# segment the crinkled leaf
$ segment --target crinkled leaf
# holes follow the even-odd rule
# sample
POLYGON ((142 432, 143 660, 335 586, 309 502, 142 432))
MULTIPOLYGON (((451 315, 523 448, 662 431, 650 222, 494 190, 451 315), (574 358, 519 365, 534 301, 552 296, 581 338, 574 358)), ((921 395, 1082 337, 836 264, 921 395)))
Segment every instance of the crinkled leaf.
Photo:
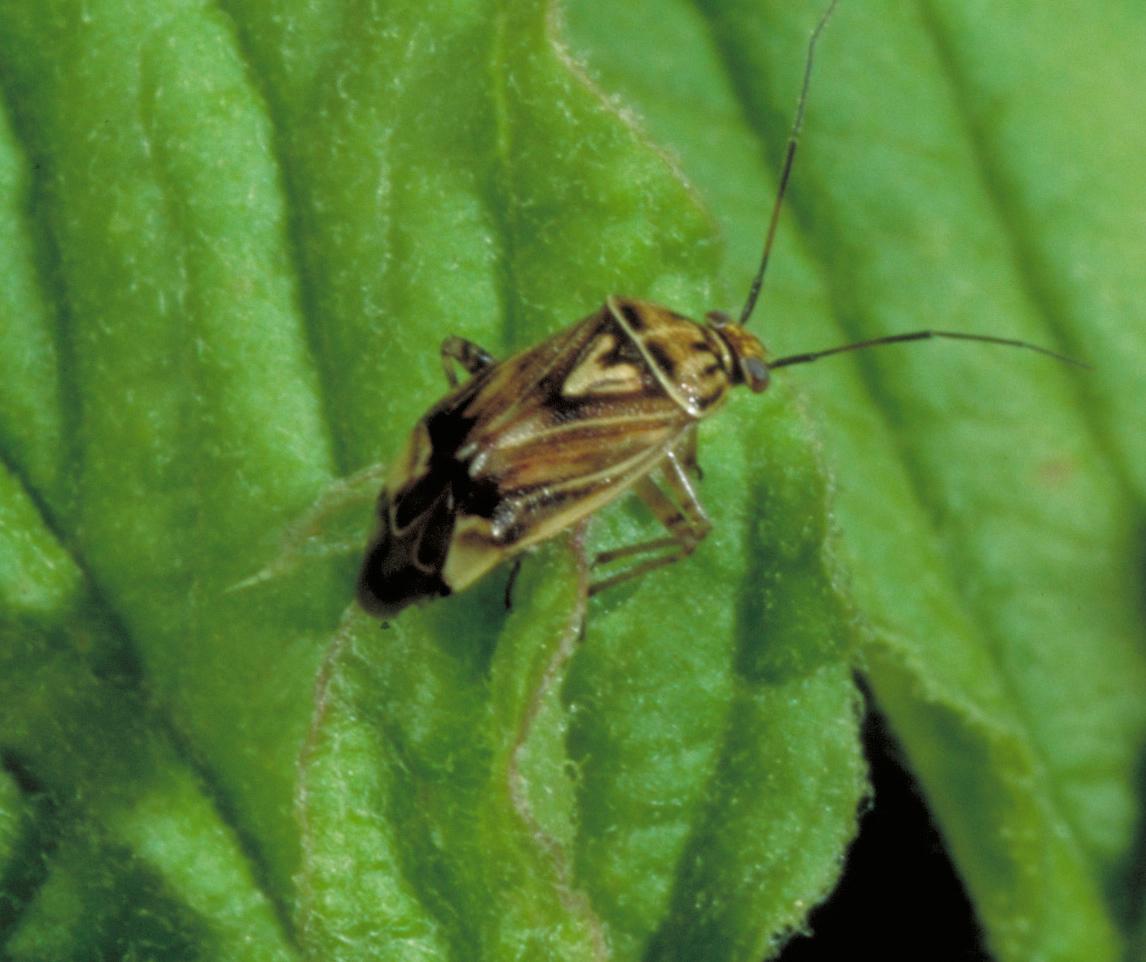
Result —
MULTIPOLYGON (((737 302, 752 268, 816 6, 771 10, 747 3, 569 5, 515 4, 155 3, 0 1, 0 260, 0 437, 6 469, 0 494, 0 935, 8 958, 570 958, 759 959, 800 926, 837 876, 863 790, 852 670, 861 669, 899 736, 999 958, 1116 959, 1140 923, 1141 769, 1146 706, 1140 517, 1146 474, 1141 388, 1143 142, 1132 99, 1146 20, 1127 5, 1011 14, 968 4, 843 5, 821 49, 806 136, 760 319, 779 354, 921 325, 1023 337, 1096 359, 1098 370, 1082 375, 1031 356, 960 346, 889 350, 789 372, 765 399, 739 398, 702 430, 703 497, 717 528, 691 559, 581 605, 586 571, 565 541, 528 557, 506 615, 503 574, 460 596, 405 613, 385 632, 347 607, 355 558, 309 554, 252 587, 235 586, 280 555, 282 535, 334 478, 395 453, 413 422, 442 389, 437 343, 454 332, 503 355, 585 315, 610 291, 649 297, 694 314, 737 302)), ((589 550, 651 536, 642 510, 620 504, 593 527, 589 550)), ((366 508, 342 519, 359 542, 370 522, 366 508)))

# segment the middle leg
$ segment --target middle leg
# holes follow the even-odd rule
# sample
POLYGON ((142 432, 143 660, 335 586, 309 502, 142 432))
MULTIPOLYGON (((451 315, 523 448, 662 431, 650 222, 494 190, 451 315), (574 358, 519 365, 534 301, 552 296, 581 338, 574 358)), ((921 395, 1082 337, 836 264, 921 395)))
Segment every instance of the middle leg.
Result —
POLYGON ((650 508, 669 534, 665 537, 650 540, 600 553, 594 560, 594 567, 643 555, 647 556, 625 569, 591 584, 588 592, 595 594, 663 567, 690 555, 711 529, 711 524, 696 494, 684 464, 675 452, 669 452, 661 469, 663 489, 649 478, 642 479, 635 488, 636 493, 650 508))

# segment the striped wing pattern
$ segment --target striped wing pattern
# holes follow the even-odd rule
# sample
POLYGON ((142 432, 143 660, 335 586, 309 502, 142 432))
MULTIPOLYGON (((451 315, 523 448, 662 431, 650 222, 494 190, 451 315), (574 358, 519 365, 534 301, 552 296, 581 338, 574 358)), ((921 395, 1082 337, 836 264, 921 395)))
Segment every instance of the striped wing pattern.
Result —
POLYGON ((522 385, 521 391, 480 391, 472 406, 480 413, 463 456, 474 479, 497 485, 500 503, 490 532, 500 544, 537 543, 604 504, 595 496, 603 488, 611 489, 610 501, 659 460, 693 418, 667 395, 633 343, 605 308, 570 329, 557 350, 550 352, 549 341, 504 365, 509 382, 522 385), (516 399, 492 412, 483 407, 484 397, 504 395, 516 399), (553 514, 558 515, 556 529, 549 523, 553 514))

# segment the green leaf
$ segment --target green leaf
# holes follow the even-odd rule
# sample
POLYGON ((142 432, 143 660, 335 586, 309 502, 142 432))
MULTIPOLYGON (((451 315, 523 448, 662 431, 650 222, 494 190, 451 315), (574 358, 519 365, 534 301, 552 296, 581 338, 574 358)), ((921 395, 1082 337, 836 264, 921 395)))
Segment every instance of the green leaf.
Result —
MULTIPOLYGON (((999 959, 1117 959, 1141 932, 1142 759, 1146 728, 1146 650, 1141 587, 1146 448, 1141 392, 1143 133, 1133 100, 1146 17, 1128 3, 1015 13, 977 4, 842 4, 819 49, 805 134, 758 321, 779 355, 922 326, 1027 338, 1095 361, 1085 374, 1030 355, 962 344, 888 349, 788 372, 765 398, 738 397, 701 429, 702 497, 716 528, 692 558, 584 602, 584 552, 656 536, 644 510, 623 502, 594 522, 586 549, 561 538, 526 558, 507 614, 504 572, 456 597, 406 611, 385 631, 351 608, 354 554, 290 549, 292 526, 337 478, 396 454, 413 423, 444 389, 436 345, 458 333, 503 356, 583 317, 614 291, 659 301, 692 315, 739 304, 756 260, 817 4, 698 3, 243 3, 0 0, 0 454, 0 943, 9 958, 757 959, 775 953, 835 884, 865 791, 854 671, 862 672, 903 747, 999 959)), ((367 538, 370 510, 343 501, 336 540, 367 538)))
MULTIPOLYGON (((1113 3, 1013 17, 982 5, 927 4, 919 11, 843 4, 824 39, 790 204, 803 243, 782 233, 766 299, 779 355, 922 326, 1019 336, 1094 360, 1096 371, 1083 375, 1004 352, 964 348, 877 351, 837 368, 792 372, 813 402, 838 483, 834 505, 853 597, 867 624, 862 664, 925 790, 994 949, 1001 958, 1117 958, 1141 856, 1143 695, 1142 557, 1143 420, 1140 377, 1143 256, 1135 214, 1145 193, 1138 155, 1144 145, 1127 90, 1146 27, 1142 13, 1113 3)), ((638 101, 656 135, 675 145, 727 228, 738 277, 748 277, 771 187, 756 171, 746 125, 762 140, 773 169, 781 153, 812 9, 766 13, 749 4, 707 3, 674 19, 628 4, 624 12, 577 18, 604 82, 638 101), (658 58, 634 64, 625 32, 641 31, 658 58), (712 37, 707 65, 691 66, 698 37, 712 37)))

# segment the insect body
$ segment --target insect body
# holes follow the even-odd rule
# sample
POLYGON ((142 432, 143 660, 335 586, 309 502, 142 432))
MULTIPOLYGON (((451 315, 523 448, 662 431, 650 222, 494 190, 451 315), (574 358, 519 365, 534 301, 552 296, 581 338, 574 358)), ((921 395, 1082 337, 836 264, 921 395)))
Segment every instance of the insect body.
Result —
POLYGON ((761 342, 740 326, 717 318, 703 326, 655 304, 611 296, 600 310, 567 329, 500 363, 462 339, 448 338, 441 351, 450 381, 455 360, 473 375, 422 417, 393 468, 378 507, 380 528, 366 556, 359 582, 359 600, 368 611, 387 617, 412 601, 462 590, 511 555, 563 531, 634 487, 671 535, 598 558, 599 562, 644 553, 649 557, 594 588, 627 579, 688 554, 708 531, 709 523, 693 489, 697 422, 720 407, 729 388, 744 383, 757 392, 767 387, 768 373, 761 342))
POLYGON ((744 384, 757 393, 767 388, 770 370, 852 350, 935 337, 983 341, 1031 349, 1071 363, 1078 363, 1041 347, 1005 338, 943 331, 915 331, 767 361, 761 341, 745 329, 760 292, 801 129, 816 41, 834 7, 834 1, 811 34, 802 87, 759 266, 737 322, 714 311, 703 326, 659 305, 613 296, 594 315, 499 363, 473 343, 451 336, 442 345, 443 365, 453 390, 417 423, 401 456, 394 463, 378 503, 379 529, 369 547, 359 576, 358 599, 367 612, 388 618, 411 603, 461 591, 503 561, 575 524, 630 490, 636 492, 667 531, 666 536, 599 554, 595 565, 630 559, 630 566, 589 586, 596 592, 686 556, 712 527, 695 493, 697 423, 718 409, 730 388, 744 384), (453 363, 469 372, 471 379, 458 387, 453 363))

